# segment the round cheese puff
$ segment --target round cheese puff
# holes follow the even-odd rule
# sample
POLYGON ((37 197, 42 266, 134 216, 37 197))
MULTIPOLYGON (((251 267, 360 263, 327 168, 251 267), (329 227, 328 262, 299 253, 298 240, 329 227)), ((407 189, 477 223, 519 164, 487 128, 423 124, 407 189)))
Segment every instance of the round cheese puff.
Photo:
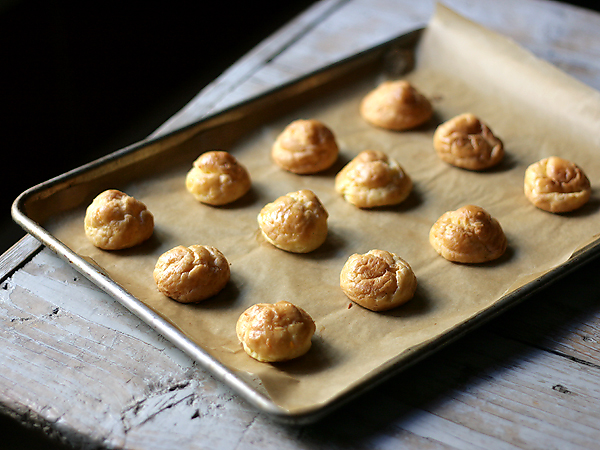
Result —
POLYGON ((465 169, 477 171, 487 169, 498 164, 504 158, 503 142, 495 136, 486 124, 482 123, 474 114, 466 113, 455 117, 438 126, 433 137, 433 146, 439 158, 448 164, 465 169))
POLYGON ((97 196, 87 208, 84 220, 85 234, 95 247, 107 250, 118 250, 133 247, 147 240, 153 234, 154 226, 154 217, 142 202, 118 190, 111 189, 103 192, 97 196))
POLYGON ((258 221, 262 234, 268 242, 281 249, 295 253, 305 253, 315 250, 325 241, 328 231, 327 220, 328 214, 318 197, 310 190, 305 189, 289 193, 264 206, 258 216, 258 221))
POLYGON ((435 223, 430 230, 429 239, 432 246, 441 256, 450 261, 464 263, 480 263, 496 259, 503 255, 507 247, 507 240, 500 223, 481 207, 471 205, 467 205, 455 211, 449 211, 443 214, 435 223))
POLYGON ((271 155, 274 162, 283 169, 296 174, 312 174, 323 171, 332 166, 337 159, 339 151, 334 135, 330 129, 318 120, 311 119, 307 120, 299 119, 290 123, 277 138, 272 147, 271 155))
POLYGON ((222 253, 215 247, 200 245, 193 245, 189 247, 179 245, 162 254, 158 259, 153 272, 153 276, 159 291, 172 299, 182 303, 192 303, 199 302, 215 295, 222 290, 230 279, 230 270, 228 261, 222 253))
POLYGON ((414 128, 429 120, 433 114, 433 109, 429 100, 407 81, 403 80, 385 81, 364 97, 360 105, 360 113, 365 120, 371 124, 381 128, 398 131, 414 128))
POLYGON ((363 254, 353 254, 347 260, 340 274, 340 286, 344 293, 354 302, 372 311, 382 311, 394 308, 409 301, 414 295, 417 285, 417 279, 410 265, 400 257, 390 252, 376 249, 363 254))
POLYGON ((368 150, 360 153, 343 168, 335 177, 335 189, 350 203, 360 208, 368 208, 387 205, 392 205, 400 203, 406 199, 412 190, 412 180, 404 171, 398 162, 390 158, 383 152, 379 151, 368 150))
POLYGON ((526 169, 524 181, 524 192, 527 199, 537 207, 543 210, 554 213, 562 213, 572 211, 581 207, 588 201, 591 195, 590 181, 580 167, 570 161, 553 156, 541 160, 531 165, 526 169))
POLYGON ((309 314, 301 308, 287 301, 280 301, 274 304, 260 303, 249 308, 241 314, 236 325, 236 333, 246 353, 256 360, 263 362, 273 362, 284 361, 296 358, 305 354, 311 348, 311 339, 316 329, 315 323, 309 314))
POLYGON ((240 198, 249 191, 251 184, 250 176, 244 166, 240 164, 234 156, 224 151, 211 151, 202 154, 194 161, 193 166, 186 176, 186 188, 197 200, 203 203, 216 206, 228 204, 240 198))

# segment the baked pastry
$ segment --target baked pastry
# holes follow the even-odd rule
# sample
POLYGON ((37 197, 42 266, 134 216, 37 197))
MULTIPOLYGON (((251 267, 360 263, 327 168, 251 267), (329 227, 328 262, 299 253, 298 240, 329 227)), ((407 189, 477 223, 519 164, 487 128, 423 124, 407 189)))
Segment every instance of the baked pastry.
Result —
POLYGON ((179 245, 162 254, 157 260, 153 274, 158 290, 165 295, 181 303, 192 303, 199 302, 215 295, 222 290, 230 279, 230 270, 228 261, 222 253, 215 247, 200 245, 193 245, 189 247, 179 245))
POLYGON ((496 259, 503 255, 507 247, 507 240, 500 223, 481 207, 471 205, 467 205, 455 211, 449 211, 443 214, 434 224, 430 230, 429 239, 431 244, 436 251, 447 260, 462 263, 480 263, 496 259))
POLYGON ((299 119, 290 123, 277 138, 272 147, 271 155, 274 162, 283 169, 296 174, 312 174, 323 171, 332 166, 337 159, 339 151, 334 135, 330 129, 318 120, 311 119, 307 120, 299 119))
POLYGON ((151 212, 147 210, 146 205, 140 201, 118 190, 112 189, 103 192, 97 196, 87 208, 84 220, 85 234, 95 247, 107 250, 118 250, 133 247, 145 241, 153 234, 154 226, 154 218, 151 212))
POLYGON ((335 177, 335 189, 350 203, 361 208, 368 208, 380 206, 398 204, 407 198, 412 188, 412 180, 404 171, 402 167, 394 160, 390 158, 383 152, 379 151, 368 150, 360 153, 345 166, 335 177))
POLYGON ((379 86, 364 97, 360 105, 360 113, 365 120, 371 124, 381 128, 399 131, 414 128, 428 121, 433 116, 433 109, 429 100, 407 81, 403 80, 382 82, 379 86))
POLYGON ((305 354, 311 348, 311 339, 316 329, 315 323, 309 314, 301 308, 287 301, 280 301, 274 304, 268 304, 264 303, 256 304, 244 311, 239 318, 236 325, 236 333, 246 353, 256 360, 263 362, 273 362, 284 361, 296 358, 305 354))
POLYGON ((305 253, 315 250, 325 241, 328 231, 327 221, 328 213, 318 198, 312 191, 306 189, 289 193, 264 206, 258 216, 258 221, 262 234, 268 242, 283 250, 296 253, 305 253))
POLYGON ((241 165, 233 155, 224 151, 211 151, 202 154, 194 161, 193 166, 186 176, 186 188, 197 200, 203 203, 216 206, 230 203, 240 198, 249 191, 251 184, 250 177, 245 167, 241 165))
POLYGON ((477 171, 487 169, 497 164, 504 158, 503 142, 495 136, 487 125, 474 115, 470 113, 466 113, 454 117, 440 125, 433 134, 433 146, 439 158, 449 164, 465 169, 477 171))
POLYGON ((591 188, 589 180, 581 168, 572 162, 555 156, 552 156, 541 160, 529 166, 525 171, 524 186, 524 192, 527 199, 537 207, 543 210, 554 213, 562 213, 572 211, 581 207, 588 201, 591 195, 591 188))
POLYGON ((372 250, 364 254, 354 254, 349 257, 342 269, 340 276, 340 286, 344 293, 354 302, 372 311, 382 311, 391 309, 405 303, 413 297, 417 286, 417 279, 410 265, 400 257, 390 252, 382 250, 372 250))

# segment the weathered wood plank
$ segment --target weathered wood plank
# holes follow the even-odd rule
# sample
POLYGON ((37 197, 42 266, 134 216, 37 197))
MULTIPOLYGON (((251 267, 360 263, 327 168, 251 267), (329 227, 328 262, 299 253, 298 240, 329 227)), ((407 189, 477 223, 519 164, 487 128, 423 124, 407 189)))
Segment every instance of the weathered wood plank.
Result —
MULTIPOLYGON (((350 2, 328 0, 317 4, 307 12, 307 17, 320 19, 313 25, 299 19, 291 23, 234 66, 199 94, 184 108, 167 122, 159 131, 173 130, 199 119, 208 113, 218 111, 282 83, 289 81, 365 49, 386 41, 400 34, 425 25, 434 10, 434 0, 416 2, 409 0, 354 0, 350 2), (281 45, 280 34, 293 33, 297 41, 294 46, 281 45), (312 27, 310 33, 304 34, 307 26, 312 27)), ((544 0, 507 0, 500 3, 493 0, 448 0, 443 3, 466 17, 512 38, 538 56, 554 64, 594 88, 600 89, 600 60, 597 55, 600 44, 600 16, 584 9, 544 0)))
MULTIPOLYGON (((191 448, 378 449, 403 447, 440 449, 461 448, 596 448, 600 435, 598 340, 600 327, 596 290, 573 298, 572 285, 594 287, 597 264, 579 271, 549 288, 548 295, 540 292, 514 310, 371 391, 316 425, 301 427, 282 426, 256 412, 125 309, 86 280, 48 250, 41 251, 20 270, 5 269, 0 296, 0 410, 46 428, 46 432, 80 448, 191 448)), ((206 89, 185 109, 158 131, 174 129, 207 113, 365 48, 425 23, 433 9, 433 1, 387 0, 322 1, 267 40, 206 89)), ((449 0, 444 3, 475 20, 504 33, 594 87, 600 88, 600 15, 546 1, 449 0)), ((2 259, 13 265, 37 250, 31 239, 19 247, 19 253, 2 259)))
POLYGON ((600 295, 600 288, 597 275, 600 268, 600 259, 595 259, 568 276, 553 283, 526 300, 523 304, 508 312, 494 325, 494 330, 500 334, 536 347, 555 352, 600 367, 600 295))
MULTIPOLYGON (((330 15, 345 0, 326 0, 317 3, 262 42, 234 64, 217 79, 208 85, 174 116, 154 132, 152 136, 157 136, 176 129, 200 119, 210 112, 221 108, 215 108, 223 99, 229 97, 239 86, 244 86, 248 79, 266 63, 288 49, 326 16, 330 15)), ((248 96, 259 94, 267 88, 263 86, 252 90, 248 96)))
POLYGON ((564 448, 570 444, 589 449, 600 436, 600 388, 597 382, 599 369, 485 331, 476 332, 381 386, 318 425, 297 429, 273 424, 193 365, 113 300, 45 250, 11 278, 0 303, 4 319, 0 334, 0 354, 3 362, 2 403, 17 402, 22 410, 34 409, 57 432, 71 440, 87 436, 95 442, 126 447, 128 442, 151 448, 168 448, 175 443, 190 446, 190 439, 214 448, 235 448, 242 443, 249 448, 281 446, 282 432, 288 448, 347 448, 384 448, 402 442, 435 442, 434 448, 539 448, 564 448), (342 437, 349 423, 360 436, 354 447, 342 437), (33 275, 42 270, 49 275, 41 284, 33 275), (213 434, 215 427, 230 432, 213 434), (298 434, 291 443, 286 433, 298 434), (164 348, 157 355, 155 348, 164 348))
MULTIPOLYGON (((347 437, 350 443, 360 441, 363 432, 367 441, 372 434, 360 428, 374 429, 378 427, 389 433, 387 426, 393 427, 400 434, 407 433, 457 448, 594 448, 600 435, 598 397, 600 393, 595 379, 598 375, 598 368, 584 368, 574 361, 494 335, 484 329, 465 338, 381 386, 374 395, 360 399, 348 410, 310 429, 317 434, 325 430, 342 434, 344 427, 354 431, 347 437)), ((381 440, 385 440, 379 430, 375 435, 381 440)), ((390 436, 389 443, 396 438, 390 436)))
POLYGON ((16 243, 3 254, 0 257, 0 284, 15 270, 24 262, 28 260, 33 255, 39 251, 43 247, 42 244, 30 235, 26 235, 16 243))

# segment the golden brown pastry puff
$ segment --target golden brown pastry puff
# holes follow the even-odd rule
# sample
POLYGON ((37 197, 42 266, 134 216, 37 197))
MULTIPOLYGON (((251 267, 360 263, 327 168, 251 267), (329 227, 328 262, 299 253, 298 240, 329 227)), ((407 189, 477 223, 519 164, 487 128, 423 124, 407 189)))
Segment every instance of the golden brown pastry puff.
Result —
POLYGON ((403 80, 382 82, 379 86, 364 97, 360 105, 360 113, 365 120, 375 126, 386 129, 399 131, 414 128, 432 118, 433 109, 429 100, 407 81, 403 80))
POLYGON ((97 196, 87 208, 84 221, 85 234, 95 247, 107 250, 118 250, 132 247, 145 241, 153 234, 154 226, 154 217, 147 209, 144 203, 118 190, 111 189, 103 192, 97 196))
POLYGON ((301 308, 286 301, 280 301, 274 304, 259 303, 249 308, 241 314, 236 325, 236 333, 246 353, 256 360, 263 362, 274 362, 290 360, 305 354, 311 348, 311 339, 316 329, 315 323, 309 314, 301 308))
POLYGON ((315 250, 325 241, 328 231, 327 220, 328 214, 318 197, 310 190, 306 189, 289 193, 264 206, 260 212, 257 219, 262 233, 266 240, 278 248, 295 253, 305 253, 315 250))
POLYGON ((159 291, 165 295, 181 303, 192 303, 204 300, 215 295, 223 289, 229 280, 230 276, 229 263, 225 257, 217 248, 203 245, 194 245, 187 247, 179 245, 162 254, 158 259, 153 272, 153 276, 159 291))
POLYGON ((201 155, 194 161, 193 166, 186 176, 186 188, 197 200, 203 203, 216 206, 230 203, 238 199, 248 192, 251 186, 251 180, 246 168, 239 163, 236 158, 226 151, 210 151, 201 155))
POLYGON ((394 308, 410 300, 414 295, 417 285, 417 279, 410 265, 397 255, 383 250, 372 250, 364 254, 352 254, 346 262, 340 274, 340 286, 344 293, 354 302, 372 311, 382 311, 394 308))
POLYGON ((283 169, 296 174, 312 174, 323 171, 332 166, 337 159, 339 151, 333 132, 320 121, 313 119, 308 120, 300 119, 290 123, 277 138, 272 147, 271 155, 274 162, 283 169))
POLYGON ((529 201, 542 210, 554 213, 560 213, 572 211, 581 207, 589 200, 591 193, 591 188, 589 180, 581 168, 572 162, 558 157, 554 156, 540 160, 526 168, 524 183, 524 192, 529 201))
POLYGON ((433 141, 434 148, 439 158, 445 162, 460 168, 477 171, 487 169, 497 164, 503 159, 504 151, 502 141, 496 137, 485 123, 471 113, 465 113, 455 117, 438 126, 434 134, 433 141))
POLYGON ((447 260, 462 263, 480 263, 496 259, 503 255, 507 247, 507 240, 500 223, 481 207, 471 205, 467 205, 455 211, 449 211, 443 214, 435 223, 430 230, 429 239, 431 244, 436 251, 447 260))
POLYGON ((353 159, 335 176, 335 189, 350 203, 361 208, 368 208, 380 206, 398 204, 407 198, 412 188, 412 180, 404 171, 398 162, 390 158, 383 152, 379 151, 368 150, 360 153, 353 159))

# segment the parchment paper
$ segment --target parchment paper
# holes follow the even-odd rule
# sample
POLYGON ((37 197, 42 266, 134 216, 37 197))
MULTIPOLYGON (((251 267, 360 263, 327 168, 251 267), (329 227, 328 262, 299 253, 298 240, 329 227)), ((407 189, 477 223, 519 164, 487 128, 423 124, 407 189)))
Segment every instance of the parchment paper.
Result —
POLYGON ((113 279, 153 308, 240 376, 254 380, 256 387, 292 413, 326 403, 404 357, 495 304, 503 296, 537 276, 565 262, 576 249, 597 237, 600 213, 597 190, 584 208, 572 214, 555 215, 536 209, 523 196, 523 177, 526 166, 546 156, 558 155, 578 163, 596 187, 600 177, 600 95, 529 54, 510 41, 463 19, 441 5, 425 31, 417 50, 415 71, 405 76, 432 100, 437 115, 428 124, 410 132, 391 132, 375 128, 362 121, 357 108, 362 97, 387 77, 384 73, 365 79, 264 127, 229 150, 248 168, 254 182, 250 194, 227 208, 198 204, 185 189, 184 178, 192 164, 126 187, 128 193, 145 202, 155 216, 156 228, 152 240, 135 249, 110 253, 93 248, 83 233, 84 207, 51 226, 50 231, 76 252, 97 262, 113 279), (289 363, 269 364, 256 362, 244 353, 234 333, 238 315, 254 303, 288 300, 309 311, 318 326, 310 353, 289 363), (386 313, 375 313, 352 304, 339 289, 339 273, 348 256, 377 248, 397 253, 411 264, 419 283, 415 297, 408 304, 386 313), (216 245, 231 263, 232 280, 221 294, 198 305, 182 305, 163 296, 156 290, 151 274, 158 256, 173 246, 197 244, 216 245), (451 263, 438 256, 427 240, 430 227, 441 214, 470 203, 482 206, 501 222, 510 245, 503 258, 489 264, 465 265, 451 263), (256 217, 262 206, 280 196, 302 188, 313 189, 329 212, 329 237, 323 246, 309 255, 290 254, 275 248, 260 238, 256 217), (397 159, 414 181, 414 191, 400 206, 363 211, 347 203, 333 189, 334 176, 344 164, 364 149, 380 149, 397 159), (438 159, 432 147, 432 134, 439 123, 467 110, 481 117, 504 142, 507 156, 500 167, 484 172, 471 172, 449 166, 438 159), (285 126, 295 118, 318 118, 333 130, 342 151, 338 162, 331 170, 315 176, 300 176, 282 171, 270 161, 270 145, 285 126))

